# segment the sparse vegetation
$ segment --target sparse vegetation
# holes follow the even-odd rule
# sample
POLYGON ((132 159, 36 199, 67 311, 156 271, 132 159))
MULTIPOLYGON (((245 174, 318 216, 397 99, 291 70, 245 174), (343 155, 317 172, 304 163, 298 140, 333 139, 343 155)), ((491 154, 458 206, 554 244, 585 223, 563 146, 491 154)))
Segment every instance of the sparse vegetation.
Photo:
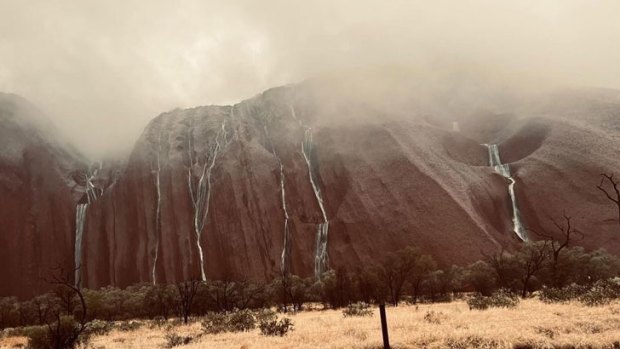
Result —
POLYGON ((346 317, 359 317, 372 316, 373 312, 371 308, 370 310, 370 305, 364 302, 356 302, 358 303, 349 304, 343 311, 343 316, 346 317))
POLYGON ((294 327, 293 323, 290 319, 285 317, 279 320, 264 321, 260 322, 259 327, 262 335, 267 336, 277 336, 281 337, 286 335, 288 332, 293 331, 294 327))
POLYGON ((476 294, 472 297, 467 300, 470 310, 485 310, 489 308, 512 308, 519 304, 519 298, 513 293, 504 289, 501 289, 494 293, 490 296, 484 296, 480 294, 476 294))

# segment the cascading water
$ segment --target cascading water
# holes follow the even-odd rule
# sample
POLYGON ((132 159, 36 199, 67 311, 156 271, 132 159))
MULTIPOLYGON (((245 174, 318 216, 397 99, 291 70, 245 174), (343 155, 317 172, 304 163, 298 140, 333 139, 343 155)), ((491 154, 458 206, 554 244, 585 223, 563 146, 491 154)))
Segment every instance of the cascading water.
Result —
POLYGON ((521 240, 526 241, 528 240, 527 232, 522 223, 517 203, 515 192, 515 185, 516 183, 510 172, 510 168, 508 164, 502 164, 499 151, 497 144, 484 144, 487 146, 489 154, 489 164, 494 168, 497 173, 510 180, 510 183, 508 189, 511 200, 513 215, 513 230, 521 240))
POLYGON ((161 190, 160 183, 161 161, 161 131, 158 140, 158 149, 156 155, 156 160, 154 166, 153 172, 155 176, 155 183, 157 198, 156 204, 155 221, 155 249, 153 258, 152 275, 152 282, 154 286, 156 283, 156 268, 159 251, 160 235, 161 229, 161 225, 160 221, 161 217, 161 190))
POLYGON ((311 185, 312 187, 323 217, 323 222, 317 225, 316 243, 315 262, 315 275, 318 279, 328 268, 329 262, 327 248, 327 242, 329 226, 329 222, 324 203, 322 193, 317 180, 315 170, 312 163, 313 142, 312 141, 312 130, 308 126, 304 133, 304 140, 301 145, 304 158, 307 164, 311 185))
POLYGON ((206 281, 206 275, 204 265, 204 254, 200 241, 203 229, 206 223, 209 211, 211 191, 211 174, 215 164, 216 159, 221 149, 228 140, 228 135, 226 129, 226 119, 224 119, 219 130, 216 134, 215 140, 209 149, 202 166, 199 159, 194 159, 192 155, 193 150, 192 141, 192 136, 193 127, 188 127, 188 151, 190 164, 188 167, 188 185, 191 199, 194 210, 194 230, 196 237, 196 243, 199 256, 201 276, 202 281, 206 281), (194 167, 200 169, 200 171, 197 184, 195 183, 193 171, 194 167))
POLYGON ((321 190, 318 184, 317 176, 312 161, 313 144, 312 137, 312 129, 304 125, 301 120, 297 118, 294 107, 290 106, 291 114, 294 119, 298 121, 299 125, 304 129, 304 138, 301 143, 301 150, 304 158, 307 165, 310 182, 322 214, 323 222, 317 225, 316 241, 315 246, 315 276, 318 280, 324 272, 328 270, 329 266, 329 258, 327 248, 329 226, 329 222, 321 190))
POLYGON ((290 233, 288 224, 289 216, 286 201, 285 178, 283 162, 277 153, 268 129, 266 124, 264 123, 263 128, 265 135, 269 142, 271 149, 271 151, 279 165, 280 173, 279 177, 280 181, 281 199, 284 216, 283 245, 283 249, 281 255, 281 264, 280 268, 282 275, 288 275, 290 271, 290 233))
POLYGON ((102 164, 100 163, 98 168, 93 169, 84 174, 85 190, 84 197, 76 207, 76 217, 75 222, 76 222, 74 254, 75 285, 79 287, 81 283, 81 267, 82 245, 85 218, 88 206, 96 200, 102 194, 102 190, 95 187, 93 180, 98 173, 99 170, 101 170, 102 164))

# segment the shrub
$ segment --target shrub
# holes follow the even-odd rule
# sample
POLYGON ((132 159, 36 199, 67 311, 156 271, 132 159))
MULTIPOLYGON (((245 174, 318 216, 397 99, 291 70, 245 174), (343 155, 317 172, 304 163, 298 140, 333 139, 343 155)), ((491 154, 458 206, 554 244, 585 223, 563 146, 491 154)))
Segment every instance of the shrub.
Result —
POLYGON ((255 312, 255 318, 258 323, 263 322, 276 320, 277 316, 275 312, 270 309, 266 308, 255 312))
POLYGON ((69 349, 74 348, 79 344, 87 344, 90 335, 86 332, 80 333, 79 324, 70 316, 64 316, 59 319, 59 321, 49 327, 31 327, 28 334, 28 348, 33 349, 39 349, 58 348, 69 349))
POLYGON ((294 326, 292 322, 289 318, 283 318, 279 320, 265 321, 260 323, 259 327, 262 335, 269 336, 281 336, 279 337, 285 336, 288 332, 293 330, 294 326))
POLYGON ((255 328, 256 328, 256 320, 254 315, 251 311, 246 309, 246 310, 235 311, 229 315, 228 320, 228 330, 232 332, 247 332, 255 328))
POLYGON ((210 334, 216 334, 228 331, 228 318, 226 314, 222 313, 218 313, 210 312, 205 317, 201 324, 202 325, 202 329, 205 333, 210 334))
POLYGON ((143 326, 143 323, 139 321, 132 320, 130 321, 125 321, 121 322, 118 328, 121 331, 128 332, 137 330, 143 326))
POLYGON ((549 303, 562 303, 571 301, 578 298, 582 295, 587 292, 587 287, 579 285, 574 284, 561 288, 549 288, 545 287, 541 290, 539 294, 539 298, 542 302, 549 303))
POLYGON ((595 283, 593 287, 579 297, 579 301, 583 304, 589 306, 597 306, 606 305, 616 298, 620 297, 620 286, 613 281, 609 280, 601 280, 595 283))
POLYGON ((193 339, 191 336, 181 336, 171 332, 165 335, 166 343, 165 347, 168 348, 172 348, 177 346, 186 345, 190 343, 193 339))
POLYGON ((356 302, 358 303, 349 304, 343 311, 343 316, 346 317, 359 317, 372 316, 374 312, 370 309, 370 305, 364 302, 356 302))
POLYGON ((437 312, 430 310, 432 311, 427 311, 425 315, 424 316, 424 320, 429 323, 434 324, 439 324, 441 323, 441 319, 445 317, 445 315, 441 312, 437 312))
POLYGON ((91 335, 104 335, 111 331, 114 327, 112 323, 111 322, 98 320, 94 320, 87 323, 84 332, 86 333, 90 336, 91 335))
POLYGON ((519 298, 515 295, 506 290, 500 289, 489 297, 482 296, 481 294, 477 294, 467 300, 470 310, 475 309, 480 310, 484 310, 493 307, 498 307, 511 308, 516 306, 519 302, 519 298))
POLYGON ((162 316, 157 316, 153 318, 149 324, 149 328, 153 329, 154 328, 160 328, 164 326, 167 322, 167 320, 162 316))

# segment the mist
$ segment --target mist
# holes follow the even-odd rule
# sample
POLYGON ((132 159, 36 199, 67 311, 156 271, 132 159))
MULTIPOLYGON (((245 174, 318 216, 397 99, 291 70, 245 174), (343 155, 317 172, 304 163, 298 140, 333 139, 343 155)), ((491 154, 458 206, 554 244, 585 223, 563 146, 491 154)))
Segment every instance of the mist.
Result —
POLYGON ((620 3, 614 0, 512 1, 481 0, 471 1, 259 1, 15 1, 0 2, 0 91, 16 93, 30 100, 46 112, 62 133, 86 155, 93 158, 128 152, 149 120, 167 110, 208 104, 232 104, 275 86, 297 82, 314 76, 379 66, 420 76, 459 96, 462 78, 481 77, 502 87, 523 90, 556 86, 590 86, 620 88, 620 23, 617 19, 620 3))

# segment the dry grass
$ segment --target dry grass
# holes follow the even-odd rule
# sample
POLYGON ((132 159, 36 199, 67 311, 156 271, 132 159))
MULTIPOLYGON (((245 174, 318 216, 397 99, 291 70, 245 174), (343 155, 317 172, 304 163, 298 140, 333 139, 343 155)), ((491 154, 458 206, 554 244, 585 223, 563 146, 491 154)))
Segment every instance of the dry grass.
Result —
MULTIPOLYGON (((620 302, 603 307, 586 307, 577 303, 565 304, 545 304, 536 300, 525 300, 514 309, 492 309, 484 311, 470 311, 464 302, 387 308, 391 344, 397 348, 620 348, 620 302)), ((320 311, 304 312, 290 316, 295 324, 295 330, 284 338, 263 337, 258 330, 247 333, 230 333, 215 335, 203 335, 190 344, 179 348, 265 349, 278 348, 378 348, 382 345, 378 311, 372 317, 360 318, 344 318, 341 311, 320 311)), ((90 346, 95 349, 110 348, 164 348, 166 330, 145 327, 133 332, 121 332, 116 330, 105 336, 94 338, 90 346)), ((196 336, 200 333, 200 323, 173 328, 176 334, 196 336)))

